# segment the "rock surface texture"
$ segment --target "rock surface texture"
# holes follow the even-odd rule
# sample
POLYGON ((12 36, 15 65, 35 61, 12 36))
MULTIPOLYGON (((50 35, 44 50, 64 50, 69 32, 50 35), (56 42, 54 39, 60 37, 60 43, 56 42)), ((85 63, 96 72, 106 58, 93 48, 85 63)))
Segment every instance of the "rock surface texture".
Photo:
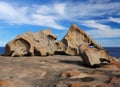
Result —
POLYGON ((34 55, 41 56, 51 55, 54 54, 54 53, 57 48, 57 44, 56 39, 57 39, 55 35, 50 32, 52 31, 48 30, 41 30, 41 31, 36 33, 28 32, 24 34, 20 35, 16 38, 8 43, 6 46, 6 48, 5 55, 10 56, 26 56, 26 55, 30 56, 34 55))
POLYGON ((59 55, 55 55, 53 56, 41 57, 37 56, 23 57, 16 58, 18 57, 12 57, 0 56, 0 87, 120 87, 120 57, 117 61, 113 61, 109 64, 111 65, 104 65, 98 68, 93 68, 85 67, 83 64, 81 57, 77 56, 69 56, 59 55))
POLYGON ((50 30, 41 30, 41 31, 36 33, 28 32, 24 34, 20 35, 16 38, 8 43, 6 46, 6 48, 5 55, 10 56, 35 56, 43 56, 52 55, 56 53, 63 53, 69 55, 74 55, 81 56, 85 64, 88 65, 92 66, 98 64, 99 64, 104 60, 109 62, 110 61, 108 53, 96 42, 88 35, 82 30, 79 28, 74 24, 72 24, 72 25, 67 33, 64 37, 60 42, 56 41, 57 37, 53 34, 52 34, 50 30), (92 47, 92 48, 89 47, 93 46, 92 47))

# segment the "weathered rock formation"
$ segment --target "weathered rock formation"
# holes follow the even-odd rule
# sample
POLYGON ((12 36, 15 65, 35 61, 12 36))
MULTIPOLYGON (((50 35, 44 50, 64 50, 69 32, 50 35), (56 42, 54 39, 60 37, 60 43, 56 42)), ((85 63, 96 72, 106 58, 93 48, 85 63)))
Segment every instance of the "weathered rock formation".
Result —
POLYGON ((30 56, 34 55, 41 56, 53 55, 55 53, 64 53, 70 55, 77 55, 81 56, 85 64, 88 65, 92 66, 96 64, 100 64, 103 60, 108 62, 110 61, 108 53, 97 43, 88 35, 82 30, 79 28, 74 24, 72 24, 72 25, 67 33, 61 41, 59 42, 56 41, 57 37, 53 34, 52 34, 50 30, 41 30, 41 31, 36 33, 28 32, 24 34, 20 35, 16 38, 8 43, 6 46, 6 48, 5 55, 10 56, 24 56, 28 55, 30 56), (92 45, 92 49, 91 47, 92 45))
POLYGON ((108 62, 110 61, 108 53, 97 43, 88 35, 82 30, 79 28, 74 24, 73 24, 68 32, 63 39, 62 39, 60 43, 60 47, 62 51, 69 55, 80 55, 82 58, 85 64, 88 65, 92 66, 98 64, 99 64, 104 61, 108 61, 108 62), (92 45, 92 49, 91 47, 92 45))
POLYGON ((54 54, 54 53, 57 48, 57 43, 56 41, 57 37, 53 34, 52 34, 50 30, 41 30, 41 31, 36 33, 28 32, 24 34, 20 35, 16 38, 8 43, 6 46, 5 55, 10 56, 24 56, 28 55, 30 56, 34 55, 41 56, 51 55, 54 54))
POLYGON ((64 51, 66 54, 71 55, 79 55, 80 54, 79 49, 80 46, 85 46, 86 47, 91 46, 95 46, 93 47, 100 49, 104 49, 102 47, 91 38, 89 38, 91 37, 84 32, 84 31, 79 28, 74 24, 73 23, 70 29, 61 41, 60 44, 62 51, 64 51))

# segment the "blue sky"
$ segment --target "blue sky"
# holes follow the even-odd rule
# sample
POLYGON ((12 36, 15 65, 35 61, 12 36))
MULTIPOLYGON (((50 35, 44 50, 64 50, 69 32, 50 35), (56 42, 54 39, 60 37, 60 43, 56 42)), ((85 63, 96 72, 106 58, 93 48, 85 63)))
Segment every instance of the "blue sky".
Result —
POLYGON ((0 46, 5 46, 7 42, 8 42, 13 39, 18 35, 24 33, 28 31, 37 32, 45 29, 50 28, 52 32, 58 36, 58 40, 59 40, 65 35, 72 23, 76 24, 82 29, 86 32, 100 44, 105 47, 120 47, 120 0, 0 0, 0 46))

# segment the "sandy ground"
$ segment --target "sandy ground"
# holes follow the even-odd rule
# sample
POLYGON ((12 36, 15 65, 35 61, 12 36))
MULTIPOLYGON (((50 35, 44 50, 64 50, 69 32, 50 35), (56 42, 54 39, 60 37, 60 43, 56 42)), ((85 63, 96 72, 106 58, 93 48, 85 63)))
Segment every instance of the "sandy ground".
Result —
MULTIPOLYGON (((81 57, 77 56, 56 55, 55 55, 53 56, 41 57, 37 56, 29 57, 10 57, 0 56, 0 87, 120 87, 120 67, 114 64, 108 65, 103 65, 100 67, 99 68, 95 67, 88 67, 84 65, 81 59, 81 57)), ((119 61, 118 59, 118 64, 120 64, 119 61)))

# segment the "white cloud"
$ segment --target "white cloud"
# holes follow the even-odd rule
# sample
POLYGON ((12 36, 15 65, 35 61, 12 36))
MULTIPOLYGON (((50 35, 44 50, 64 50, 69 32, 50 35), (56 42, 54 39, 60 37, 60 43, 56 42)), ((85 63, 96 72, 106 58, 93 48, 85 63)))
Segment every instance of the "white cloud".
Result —
MULTIPOLYGON (((56 3, 48 5, 39 5, 23 6, 19 7, 6 2, 0 2, 0 20, 2 20, 5 22, 7 22, 13 24, 25 24, 34 25, 50 27, 57 29, 65 29, 67 28, 59 24, 62 20, 68 20, 73 22, 76 21, 80 20, 80 22, 85 20, 84 19, 88 20, 87 19, 96 17, 105 15, 120 14, 119 7, 120 9, 120 3, 118 2, 109 2, 109 0, 105 1, 99 1, 91 0, 86 2, 80 2, 74 3, 74 2, 56 3)), ((94 21, 85 21, 83 24, 83 25, 97 29, 101 30, 101 33, 103 31, 107 30, 111 31, 112 29, 111 26, 107 26, 103 24, 97 23, 94 21)), ((120 18, 114 18, 110 17, 109 20, 112 21, 119 23, 120 22, 120 18)), ((112 31, 116 32, 119 30, 117 29, 115 29, 112 31)), ((99 33, 100 31, 95 30, 99 33)), ((114 35, 117 36, 119 35, 114 35)))
POLYGON ((20 8, 14 7, 9 4, 4 2, 0 2, 0 19, 7 22, 21 24, 22 23, 26 23, 24 22, 28 21, 25 15, 25 11, 26 7, 22 7, 20 8))
POLYGON ((91 20, 89 21, 87 21, 83 22, 83 25, 93 28, 93 30, 87 30, 87 33, 93 37, 96 38, 109 38, 120 37, 120 32, 119 34, 120 30, 120 29, 113 28, 108 25, 101 24, 96 22, 97 21, 91 20))
MULTIPOLYGON (((53 9, 50 7, 45 6, 41 6, 41 8, 39 9, 34 6, 33 6, 32 10, 30 9, 31 7, 26 6, 22 7, 18 7, 14 6, 11 4, 4 2, 0 2, 0 20, 1 20, 7 23, 14 24, 28 24, 33 25, 44 26, 53 28, 61 30, 63 29, 67 29, 63 26, 58 24, 57 21, 59 21, 57 17, 55 15, 51 15, 51 12, 50 14, 45 12, 49 11, 47 12, 54 11, 55 8, 57 10, 59 14, 64 14, 64 7, 62 7, 59 11, 58 9, 55 5, 55 7, 53 7, 53 9), (44 14, 46 13, 47 15, 44 14)), ((59 4, 57 5, 59 6, 63 6, 65 5, 59 4)))
POLYGON ((97 21, 91 20, 87 21, 85 21, 84 20, 83 25, 94 28, 95 29, 104 30, 102 31, 110 30, 112 28, 109 26, 98 23, 95 22, 97 21))
POLYGON ((89 3, 106 3, 110 2, 110 0, 88 0, 89 3))
POLYGON ((28 24, 35 25, 39 25, 43 26, 50 27, 61 30, 66 29, 66 28, 60 25, 55 22, 56 18, 51 16, 46 16, 38 14, 32 14, 32 17, 31 17, 33 21, 28 24))
POLYGON ((81 3, 83 2, 71 3, 67 3, 67 5, 66 5, 68 9, 66 11, 68 16, 74 17, 78 17, 82 19, 94 17, 102 16, 106 15, 110 15, 115 14, 116 15, 120 13, 119 9, 120 7, 120 2, 110 2, 106 3, 108 2, 104 3, 103 2, 101 3, 96 3, 99 2, 98 0, 95 2, 95 0, 94 1, 94 2, 90 3, 92 2, 88 2, 84 3, 85 2, 81 3))
POLYGON ((82 20, 89 18, 101 16, 105 15, 120 14, 119 7, 120 9, 120 3, 118 2, 109 2, 109 0, 105 1, 99 1, 91 0, 87 2, 71 2, 59 3, 55 3, 47 5, 46 4, 38 5, 20 6, 13 5, 9 3, 5 2, 0 2, 0 19, 5 21, 6 22, 18 24, 32 24, 36 25, 45 26, 59 29, 66 29, 66 28, 58 23, 61 22, 61 20, 68 20, 73 22, 78 20, 78 17, 81 21, 82 20), (36 18, 37 16, 39 18, 36 18), (42 22, 41 20, 42 18, 42 22), (36 17, 35 16, 36 14, 36 17), (38 22, 39 21, 41 22, 38 22), (55 26, 57 27, 54 27, 55 26))
POLYGON ((49 15, 54 16, 52 15, 56 16, 63 15, 65 14, 66 4, 64 3, 53 3, 55 4, 45 5, 46 4, 42 5, 33 5, 33 9, 34 8, 36 13, 39 14, 43 14, 41 15, 45 14, 43 15, 49 15))
MULTIPOLYGON (((72 2, 58 3, 48 4, 36 5, 22 6, 18 6, 5 2, 0 2, 0 20, 2 20, 9 23, 14 24, 28 24, 50 27, 58 29, 65 29, 67 28, 59 24, 60 22, 64 20, 68 20, 74 22, 74 21, 78 21, 78 18, 83 21, 85 19, 101 16, 105 15, 120 14, 119 7, 120 9, 120 3, 118 2, 109 2, 109 0, 105 1, 101 1, 89 0, 91 1, 83 2, 72 2)), ((120 21, 118 20, 116 19, 116 21, 120 21)), ((112 19, 113 21, 113 18, 112 19)))
POLYGON ((117 18, 109 17, 109 20, 113 22, 120 23, 120 18, 117 18))
POLYGON ((65 15, 66 4, 61 3, 63 4, 59 3, 54 5, 55 11, 56 12, 62 16, 63 15, 65 15))

